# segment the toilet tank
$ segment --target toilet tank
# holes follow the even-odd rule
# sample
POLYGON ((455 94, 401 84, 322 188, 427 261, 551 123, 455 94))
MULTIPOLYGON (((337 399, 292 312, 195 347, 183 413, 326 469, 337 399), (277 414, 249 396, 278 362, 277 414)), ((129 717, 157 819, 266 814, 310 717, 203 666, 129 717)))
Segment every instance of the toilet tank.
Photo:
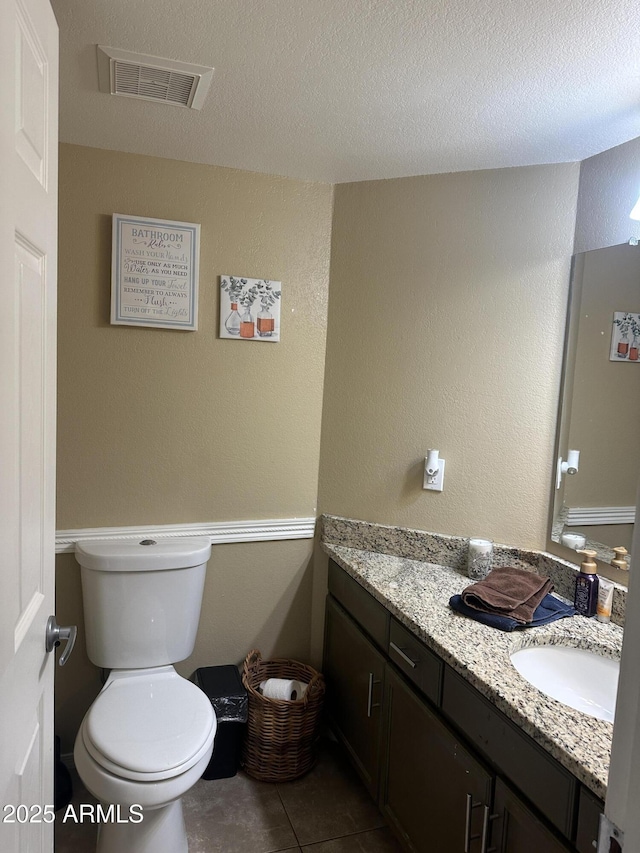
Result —
POLYGON ((81 573, 87 653, 93 663, 104 668, 143 668, 171 664, 189 657, 193 649, 199 620, 207 562, 212 551, 209 537, 185 537, 160 540, 91 540, 76 543, 76 560, 81 564, 81 573))

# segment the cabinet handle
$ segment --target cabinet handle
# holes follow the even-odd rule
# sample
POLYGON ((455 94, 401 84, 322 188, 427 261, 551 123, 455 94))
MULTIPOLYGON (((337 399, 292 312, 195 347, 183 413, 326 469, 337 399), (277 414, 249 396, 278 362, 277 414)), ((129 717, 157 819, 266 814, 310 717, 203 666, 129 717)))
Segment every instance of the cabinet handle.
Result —
POLYGON ((465 828, 464 849, 464 853, 470 853, 470 849, 471 841, 481 837, 481 835, 471 836, 471 824, 472 810, 481 806, 481 802, 474 803, 471 792, 466 794, 466 813, 465 828))
POLYGON ((390 649, 398 655, 409 665, 414 669, 418 661, 413 660, 399 647, 391 640, 389 644, 390 649))
POLYGON ((496 820, 501 815, 497 814, 490 814, 490 810, 489 806, 484 806, 483 824, 482 835, 481 853, 497 853, 498 848, 496 847, 487 848, 489 827, 490 821, 496 820))
POLYGON ((374 679, 374 675, 371 671, 369 674, 368 687, 367 712, 367 716, 369 719, 372 715, 372 709, 375 707, 379 707, 380 703, 372 703, 373 695, 373 688, 374 684, 380 684, 382 681, 374 679))

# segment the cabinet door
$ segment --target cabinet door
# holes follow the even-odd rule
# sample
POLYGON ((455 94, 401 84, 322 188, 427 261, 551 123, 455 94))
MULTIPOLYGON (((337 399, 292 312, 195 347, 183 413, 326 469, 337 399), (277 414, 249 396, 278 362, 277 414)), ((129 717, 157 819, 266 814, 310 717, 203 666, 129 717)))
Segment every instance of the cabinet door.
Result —
POLYGON ((458 674, 445 666, 443 690, 442 710, 455 726, 461 730, 472 745, 485 755, 494 766, 499 767, 502 774, 567 838, 572 838, 573 834, 578 787, 576 779, 562 766, 458 674))
POLYGON ((327 684, 326 703, 328 711, 338 734, 350 753, 369 792, 377 799, 379 776, 382 723, 381 705, 383 696, 384 658, 364 635, 358 626, 330 596, 327 600, 324 659, 323 668, 327 684))
POLYGON ((576 839, 576 848, 579 853, 594 853, 597 847, 600 817, 604 810, 604 803, 583 786, 580 791, 578 819, 576 839))
POLYGON ((498 853, 567 853, 570 849, 553 835, 502 780, 497 779, 495 791, 493 823, 489 850, 498 853))
POLYGON ((386 677, 387 756, 381 795, 381 807, 411 850, 421 853, 481 853, 483 826, 489 815, 492 776, 463 746, 460 742, 391 667, 387 666, 386 677))

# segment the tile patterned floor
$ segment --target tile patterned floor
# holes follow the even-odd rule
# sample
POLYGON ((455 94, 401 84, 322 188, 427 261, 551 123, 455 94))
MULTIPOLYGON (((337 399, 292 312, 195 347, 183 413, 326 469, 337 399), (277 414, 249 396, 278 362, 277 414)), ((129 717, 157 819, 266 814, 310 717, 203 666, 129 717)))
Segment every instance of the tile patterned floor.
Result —
MULTIPOLYGON (((184 813, 189 839, 189 853, 277 853, 284 850, 293 853, 401 853, 401 849, 386 826, 383 818, 346 759, 340 746, 329 739, 322 739, 317 766, 301 780, 279 784, 264 783, 253 780, 241 772, 231 779, 199 781, 184 799, 184 813)), ((56 825, 56 853, 94 853, 96 830, 91 824, 60 823, 56 825)), ((75 787, 73 804, 94 802, 93 798, 77 783, 75 787)))

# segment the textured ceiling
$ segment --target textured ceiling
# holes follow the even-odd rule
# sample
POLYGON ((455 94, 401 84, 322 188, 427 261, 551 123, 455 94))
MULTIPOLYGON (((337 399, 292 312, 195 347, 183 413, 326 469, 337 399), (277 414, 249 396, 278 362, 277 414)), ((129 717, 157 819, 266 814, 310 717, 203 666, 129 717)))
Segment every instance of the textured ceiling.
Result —
POLYGON ((66 142, 330 182, 340 182, 464 170, 580 160, 640 135, 640 32, 636 0, 178 0, 52 0, 60 27, 61 57, 60 139, 66 142), (201 112, 107 95, 98 92, 96 44, 216 67, 211 90, 201 112))

